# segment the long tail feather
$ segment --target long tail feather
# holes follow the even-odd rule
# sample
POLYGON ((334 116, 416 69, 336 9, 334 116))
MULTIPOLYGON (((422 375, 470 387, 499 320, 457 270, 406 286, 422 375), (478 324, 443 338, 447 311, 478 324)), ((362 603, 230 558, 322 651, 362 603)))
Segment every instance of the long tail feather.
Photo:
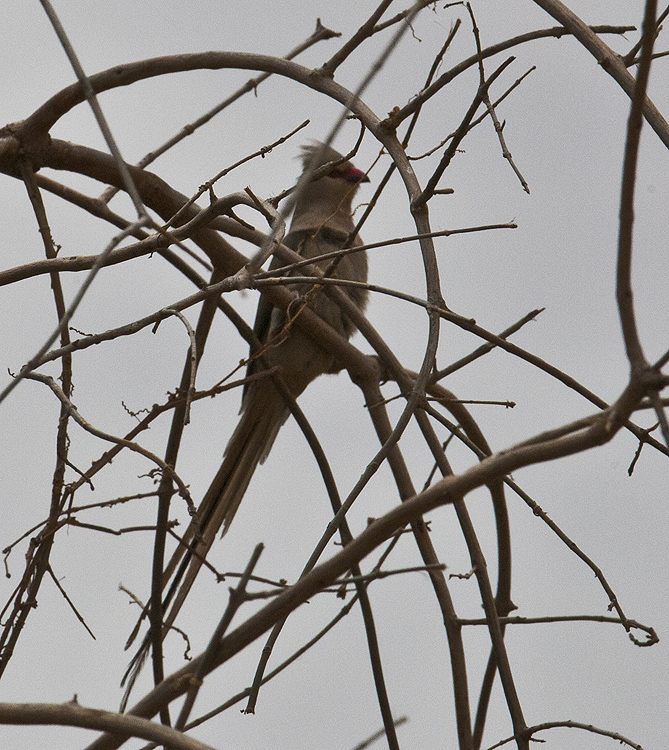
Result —
MULTIPOLYGON (((196 518, 192 524, 194 539, 190 549, 186 554, 190 559, 187 571, 165 621, 165 628, 170 627, 184 602, 211 547, 220 529, 225 535, 240 504, 257 466, 266 456, 288 412, 280 395, 269 379, 256 382, 249 398, 245 400, 248 405, 228 444, 223 462, 203 500, 196 518)), ((182 545, 175 554, 180 558, 184 555, 182 545)), ((172 560, 166 569, 166 573, 171 572, 172 560)))
MULTIPOLYGON (((191 589, 209 551, 221 527, 226 534, 258 464, 266 458, 280 428, 287 418, 288 411, 277 389, 269 378, 255 381, 245 397, 243 414, 227 446, 223 461, 183 539, 166 566, 163 576, 163 590, 168 589, 163 601, 163 611, 167 611, 163 627, 163 639, 173 624, 191 589)), ((137 653, 130 664, 123 681, 127 683, 125 703, 149 652, 151 634, 147 633, 137 653)), ((132 643, 132 635, 126 647, 132 643)), ((136 626, 133 635, 139 630, 136 626)))

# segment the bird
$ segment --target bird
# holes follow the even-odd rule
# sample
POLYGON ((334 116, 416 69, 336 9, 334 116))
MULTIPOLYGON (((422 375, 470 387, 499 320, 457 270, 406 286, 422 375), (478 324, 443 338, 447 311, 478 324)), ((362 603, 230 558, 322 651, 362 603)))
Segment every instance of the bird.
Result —
MULTIPOLYGON (((171 627, 191 588, 206 556, 219 531, 226 533, 238 509, 257 466, 265 460, 281 427, 289 416, 289 410, 272 377, 259 377, 246 382, 243 393, 239 421, 226 446, 221 465, 203 498, 187 531, 164 571, 163 588, 168 590, 163 603, 166 611, 163 634, 171 627)), ((304 170, 310 173, 328 164, 334 165, 324 176, 311 178, 297 199, 289 231, 283 242, 306 260, 347 247, 359 247, 364 243, 355 233, 352 202, 361 184, 369 181, 367 175, 331 147, 315 141, 302 147, 301 157, 304 170)), ((246 375, 255 374, 266 368, 276 369, 291 395, 297 398, 312 381, 324 374, 338 372, 341 367, 332 353, 321 347, 297 327, 289 323, 289 315, 261 296, 254 325, 255 335, 262 345, 262 358, 251 356, 246 375)), ((324 290, 306 281, 288 285, 291 290, 338 333, 348 339, 356 328, 324 290)), ((343 255, 335 266, 333 277, 361 282, 367 282, 368 264, 365 250, 343 255)), ((368 294, 363 286, 344 286, 343 290, 362 312, 366 306, 368 294)), ((322 273, 331 266, 332 258, 313 262, 322 273)), ((284 264, 275 256, 270 267, 276 270, 284 264)))

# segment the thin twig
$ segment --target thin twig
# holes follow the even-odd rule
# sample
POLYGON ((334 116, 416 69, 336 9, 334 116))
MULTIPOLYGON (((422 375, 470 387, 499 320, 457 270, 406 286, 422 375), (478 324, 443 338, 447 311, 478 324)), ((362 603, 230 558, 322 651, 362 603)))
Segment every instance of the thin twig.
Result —
MULTIPOLYGON (((626 55, 623 56, 623 60, 628 67, 634 64, 638 64, 639 60, 636 59, 637 54, 642 46, 644 38, 642 34, 637 43, 632 46, 626 55)), ((660 25, 669 13, 669 6, 662 12, 658 17, 655 23, 656 31, 656 35, 659 31, 660 25)))
POLYGON ((480 37, 480 34, 471 4, 468 1, 465 5, 472 21, 472 27, 479 59, 480 84, 483 88, 482 99, 493 122, 495 130, 498 136, 503 156, 509 163, 519 180, 525 192, 529 194, 530 190, 528 184, 516 165, 506 143, 503 132, 503 126, 499 121, 496 114, 495 108, 490 99, 487 87, 484 87, 485 81, 485 76, 480 37))
MULTIPOLYGON (((190 375, 186 395, 184 421, 184 425, 190 424, 190 408, 193 397, 195 393, 195 384, 198 364, 199 360, 195 333, 187 318, 180 311, 167 308, 166 311, 172 313, 181 320, 188 333, 190 343, 188 359, 190 366, 190 375)), ((159 319, 154 326, 153 333, 156 332, 161 321, 159 319)))
POLYGON ((139 223, 143 225, 153 223, 147 213, 135 184, 125 163, 101 108, 94 89, 80 62, 58 17, 49 0, 40 0, 43 7, 52 25, 76 75, 80 85, 91 108, 104 139, 115 161, 123 180, 125 190, 131 199, 137 212, 139 223))
POLYGON ((237 611, 246 600, 246 587, 264 548, 264 544, 258 544, 255 548, 244 572, 236 588, 230 590, 228 605, 215 630, 205 651, 198 669, 194 674, 191 680, 191 684, 175 726, 176 730, 183 730, 193 707, 204 678, 208 671, 214 650, 224 635, 237 611))
POLYGON ((92 638, 96 640, 95 636, 83 617, 79 612, 58 579, 55 575, 50 564, 47 567, 47 571, 61 594, 77 618, 92 638))
MULTIPOLYGON (((0 675, 5 671, 29 614, 34 611, 40 587, 48 567, 55 534, 58 528, 58 516, 65 503, 63 491, 70 442, 69 435, 69 417, 66 407, 61 403, 56 436, 56 462, 53 473, 49 513, 43 534, 29 545, 26 568, 19 585, 8 601, 3 613, 14 600, 14 605, 11 615, 5 622, 0 640, 0 675)), ((28 159, 21 159, 19 165, 22 178, 37 221, 47 259, 53 259, 57 254, 42 196, 37 186, 33 167, 28 159)), ((57 318, 60 322, 66 314, 66 303, 59 274, 51 273, 51 282, 57 318)), ((61 366, 62 391, 68 398, 72 389, 72 359, 69 355, 64 357, 61 366)), ((68 345, 70 341, 69 330, 62 326, 59 336, 61 345, 68 345)), ((8 550, 5 554, 5 565, 7 566, 8 550)))
MULTIPOLYGON (((441 76, 416 96, 404 107, 392 112, 389 119, 395 126, 411 115, 442 88, 463 72, 477 64, 481 57, 488 58, 514 47, 519 46, 528 42, 553 37, 559 38, 573 34, 574 30, 561 26, 531 31, 503 41, 483 49, 480 57, 477 53, 462 61, 441 76)), ((619 35, 635 30, 635 26, 619 26, 604 25, 588 27, 593 34, 614 34, 619 35)))
MULTIPOLYGON (((191 135, 225 109, 244 95, 250 92, 257 93, 258 86, 272 75, 270 71, 250 79, 231 95, 193 122, 186 125, 177 133, 160 146, 154 149, 137 162, 136 166, 143 169, 183 139, 191 135)), ((303 42, 291 50, 283 59, 291 60, 318 42, 342 35, 340 32, 336 32, 323 26, 319 17, 317 21, 315 32, 303 42)), ((116 194, 118 188, 108 188, 101 196, 99 200, 106 203, 116 194)))
POLYGON ((438 166, 430 178, 421 194, 412 203, 412 210, 416 210, 428 202, 437 186, 440 179, 450 163, 464 137, 469 132, 471 123, 475 114, 483 100, 489 88, 501 74, 516 58, 510 57, 499 66, 484 83, 480 85, 476 95, 455 133, 438 166))
POLYGON ((169 221, 166 226, 178 226, 188 211, 202 195, 208 192, 211 193, 216 182, 229 173, 246 162, 258 157, 264 157, 279 145, 285 142, 298 132, 306 127, 311 121, 307 119, 287 134, 281 137, 269 145, 262 147, 256 151, 243 157, 233 164, 220 171, 212 178, 204 183, 173 216, 169 221))
MULTIPOLYGON (((616 740, 619 744, 623 744, 627 745, 635 750, 644 750, 642 746, 634 741, 616 732, 596 727, 592 725, 570 720, 563 721, 546 722, 527 728, 524 733, 524 737, 528 739, 538 732, 554 728, 573 728, 580 729, 598 735, 604 736, 616 740)), ((493 750, 515 740, 521 739, 515 735, 489 746, 488 750, 493 750)), ((538 743, 542 740, 534 740, 538 743)))
POLYGON ((139 444, 112 435, 94 427, 81 416, 77 408, 65 395, 60 387, 52 377, 33 372, 25 375, 27 379, 41 382, 48 386, 61 403, 65 405, 69 415, 84 429, 91 434, 101 439, 127 448, 138 453, 156 464, 163 473, 173 479, 179 488, 179 493, 188 505, 191 512, 195 513, 195 507, 187 487, 176 473, 174 469, 153 453, 139 444))

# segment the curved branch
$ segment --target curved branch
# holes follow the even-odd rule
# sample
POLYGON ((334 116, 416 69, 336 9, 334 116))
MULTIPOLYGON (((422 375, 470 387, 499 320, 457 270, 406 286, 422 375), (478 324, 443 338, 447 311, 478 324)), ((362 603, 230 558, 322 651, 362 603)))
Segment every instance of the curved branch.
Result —
MULTIPOLYGON (((394 112, 389 119, 395 126, 420 109, 424 103, 455 78, 466 70, 478 64, 481 60, 530 41, 552 37, 560 38, 565 35, 575 33, 568 28, 560 26, 525 33, 490 46, 482 50, 480 54, 473 55, 459 63, 450 70, 442 74, 439 78, 416 95, 408 104, 394 112)), ((632 26, 595 26, 590 29, 594 33, 607 33, 620 34, 636 29, 632 26)))
POLYGON ((0 724, 75 726, 94 730, 110 732, 116 741, 124 742, 131 737, 136 737, 168 746, 177 750, 215 750, 211 746, 173 729, 139 717, 84 707, 74 702, 63 704, 20 704, 0 703, 0 724))
MULTIPOLYGON (((338 101, 366 121, 378 121, 369 108, 357 99, 349 90, 333 81, 326 73, 311 69, 287 59, 254 53, 221 51, 204 52, 157 57, 117 66, 90 76, 89 80, 93 90, 97 94, 154 77, 188 71, 205 70, 239 69, 260 71, 281 75, 309 88, 325 94, 338 101)), ((63 89, 48 100, 22 123, 13 125, 12 132, 18 128, 24 136, 41 137, 50 131, 57 121, 74 107, 83 102, 85 98, 81 86, 77 83, 63 89)), ((9 135, 8 129, 3 129, 0 134, 9 135)))
MULTIPOLYGON (((591 425, 581 431, 537 444, 516 446, 485 460, 461 474, 446 477, 421 493, 399 505, 367 526, 349 545, 313 570, 248 619, 245 623, 227 635, 219 645, 213 658, 212 670, 225 662, 258 638, 276 623, 334 581, 381 544, 414 520, 443 505, 450 504, 482 485, 488 484, 522 467, 574 454, 605 443, 613 438, 642 396, 638 384, 631 383, 621 395, 616 404, 591 425)), ((132 715, 151 717, 161 708, 185 693, 190 677, 199 667, 202 656, 198 657, 173 674, 141 700, 131 711, 132 715)), ((115 737, 106 734, 91 744, 87 750, 113 750, 121 745, 115 737)))
POLYGON ((643 123, 643 109, 649 77, 656 27, 655 21, 656 11, 656 0, 648 0, 643 26, 641 57, 637 78, 631 98, 632 102, 628 122, 622 179, 618 252, 616 295, 626 352, 633 372, 640 373, 647 365, 640 342, 634 309, 631 278, 635 188, 641 131, 643 123))
MULTIPOLYGON (((533 0, 538 5, 564 26, 595 58, 601 66, 620 86, 627 95, 632 99, 635 87, 635 78, 627 69, 624 59, 603 42, 595 32, 559 0, 533 0)), ((666 146, 669 147, 669 125, 659 111, 648 97, 644 97, 643 106, 643 115, 651 127, 666 146)))

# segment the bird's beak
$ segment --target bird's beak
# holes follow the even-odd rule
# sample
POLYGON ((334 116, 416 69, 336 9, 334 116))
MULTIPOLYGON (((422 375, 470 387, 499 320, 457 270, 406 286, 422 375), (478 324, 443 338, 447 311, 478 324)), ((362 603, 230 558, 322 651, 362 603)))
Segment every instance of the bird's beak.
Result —
POLYGON ((347 181, 358 183, 370 182, 369 177, 363 172, 355 167, 351 167, 346 177, 347 181))

